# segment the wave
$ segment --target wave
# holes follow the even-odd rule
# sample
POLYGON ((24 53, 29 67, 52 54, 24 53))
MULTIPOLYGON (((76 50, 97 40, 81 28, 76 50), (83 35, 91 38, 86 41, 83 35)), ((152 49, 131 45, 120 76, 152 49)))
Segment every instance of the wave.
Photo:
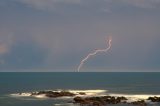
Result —
MULTIPOLYGON (((60 92, 65 91, 75 94, 77 96, 82 96, 80 97, 85 96, 83 97, 90 96, 96 96, 100 95, 98 96, 102 95, 100 96, 104 95, 105 92, 107 92, 107 90, 62 90, 58 89, 60 90, 43 90, 45 91, 60 92), (80 93, 85 93, 85 95, 80 95, 80 93)), ((31 94, 35 93, 38 93, 38 91, 34 92, 30 92, 18 93, 10 94, 11 97, 34 97, 40 99, 44 99, 48 98, 48 96, 47 98, 45 94, 33 95, 31 94)), ((63 97, 59 97, 55 99, 67 99, 75 97, 76 96, 71 97, 69 96, 65 96, 63 97)))
MULTIPOLYGON (((146 100, 150 97, 160 97, 160 95, 159 94, 155 95, 151 94, 123 94, 113 93, 109 93, 108 90, 103 90, 99 89, 93 90, 62 90, 58 89, 60 90, 43 90, 46 91, 59 92, 66 91, 72 93, 76 94, 75 95, 75 96, 66 96, 54 98, 55 99, 70 99, 70 100, 74 98, 76 96, 85 97, 100 96, 109 96, 120 97, 124 97, 128 99, 128 100, 125 101, 128 103, 129 103, 140 100, 145 100, 146 103, 152 103, 148 100, 146 100), (85 95, 80 95, 80 93, 85 93, 85 95)), ((13 97, 23 97, 23 99, 26 97, 30 97, 38 99, 49 99, 45 94, 35 95, 31 95, 34 93, 38 93, 38 91, 34 92, 32 92, 20 93, 10 94, 12 98, 13 97)))
POLYGON ((84 93, 88 96, 92 96, 101 95, 105 94, 107 91, 108 90, 103 90, 97 89, 95 90, 67 90, 70 92, 76 94, 80 96, 85 96, 83 95, 79 95, 79 93, 84 93))
POLYGON ((111 96, 116 96, 114 97, 118 96, 117 97, 123 96, 128 98, 132 98, 143 99, 148 99, 148 97, 152 97, 157 96, 155 97, 160 97, 160 95, 156 95, 146 94, 108 94, 111 96))
POLYGON ((122 96, 127 98, 129 100, 125 101, 129 103, 136 101, 143 100, 146 100, 144 101, 149 103, 151 101, 147 100, 149 97, 160 97, 160 95, 144 94, 116 94, 112 93, 108 95, 111 96, 118 97, 122 97, 122 96))
POLYGON ((27 97, 31 96, 31 93, 13 93, 15 94, 10 94, 10 96, 15 97, 27 97))

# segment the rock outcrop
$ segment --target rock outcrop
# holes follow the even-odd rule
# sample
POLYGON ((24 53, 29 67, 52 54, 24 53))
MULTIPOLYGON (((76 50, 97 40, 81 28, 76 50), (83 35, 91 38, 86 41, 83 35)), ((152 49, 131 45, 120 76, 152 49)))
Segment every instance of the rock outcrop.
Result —
POLYGON ((83 92, 78 92, 62 91, 37 91, 39 92, 23 93, 19 93, 19 95, 24 95, 24 94, 28 96, 39 97, 41 97, 41 95, 49 98, 55 98, 62 97, 66 96, 71 97, 74 99, 68 103, 72 103, 88 106, 107 106, 109 104, 128 104, 140 106, 147 106, 148 102, 159 102, 160 104, 160 97, 155 97, 157 96, 152 97, 148 97, 148 99, 145 99, 131 100, 131 98, 123 96, 94 96, 88 95, 87 97, 87 94, 83 92))
POLYGON ((94 106, 102 106, 108 104, 115 104, 122 103, 128 99, 124 97, 120 97, 108 96, 103 96, 101 97, 88 97, 84 98, 80 97, 75 97, 74 99, 75 103, 84 104, 94 106))
POLYGON ((46 97, 53 98, 61 97, 66 96, 71 96, 72 97, 76 95, 76 94, 66 91, 57 92, 53 91, 40 91, 38 92, 32 92, 31 94, 32 96, 37 95, 45 95, 46 97))
MULTIPOLYGON (((99 97, 84 97, 86 98, 79 97, 75 97, 74 99, 74 103, 77 103, 81 105, 92 106, 104 106, 108 104, 130 104, 140 106, 147 106, 147 104, 145 100, 138 100, 133 102, 127 102, 128 99, 127 98, 122 96, 122 97, 106 96, 101 96, 99 97)), ((160 102, 160 97, 150 97, 147 99, 146 100, 150 100, 152 102, 160 102)))
POLYGON ((155 97, 157 96, 153 97, 150 97, 146 100, 149 100, 153 102, 160 102, 160 97, 155 97))

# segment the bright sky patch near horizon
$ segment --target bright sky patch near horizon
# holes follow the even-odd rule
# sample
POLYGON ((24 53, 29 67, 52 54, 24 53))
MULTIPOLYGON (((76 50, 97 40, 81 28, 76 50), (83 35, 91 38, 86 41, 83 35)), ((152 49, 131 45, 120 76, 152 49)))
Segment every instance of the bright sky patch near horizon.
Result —
POLYGON ((25 70, 32 71, 48 70, 55 71, 75 71, 83 56, 98 48, 105 48, 106 46, 104 39, 108 34, 112 33, 112 37, 114 40, 110 53, 106 55, 107 54, 98 55, 94 58, 89 59, 81 71, 90 70, 101 70, 105 71, 120 70, 124 70, 131 71, 129 70, 142 71, 146 70, 153 71, 160 71, 160 29, 160 0, 1 0, 0 3, 0 71, 21 71, 25 70))

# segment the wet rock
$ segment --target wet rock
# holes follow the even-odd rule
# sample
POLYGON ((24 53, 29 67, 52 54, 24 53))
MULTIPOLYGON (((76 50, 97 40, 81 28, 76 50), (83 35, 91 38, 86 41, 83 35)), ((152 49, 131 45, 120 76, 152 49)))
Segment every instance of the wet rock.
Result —
POLYGON ((109 104, 117 104, 123 101, 123 102, 128 99, 124 97, 116 97, 118 98, 111 96, 105 96, 101 98, 103 99, 103 100, 109 104))
POLYGON ((87 94, 83 92, 79 92, 80 95, 85 95, 87 94))
POLYGON ((144 100, 139 100, 141 101, 136 101, 131 103, 131 104, 141 106, 147 106, 147 105, 144 100))
POLYGON ((110 104, 130 104, 140 106, 147 106, 147 102, 146 104, 145 100, 150 100, 152 102, 160 102, 160 97, 155 97, 157 96, 151 97, 150 97, 147 99, 143 100, 139 100, 129 103, 126 101, 129 100, 125 97, 121 96, 122 97, 112 96, 99 96, 95 97, 97 96, 89 97, 83 96, 83 95, 87 95, 83 92, 77 92, 76 94, 66 91, 41 91, 37 92, 33 92, 32 91, 31 96, 40 95, 44 94, 46 97, 53 98, 62 97, 64 96, 74 97, 74 100, 73 98, 74 102, 73 101, 70 103, 78 103, 78 104, 86 106, 104 106, 110 104), (82 96, 77 97, 79 96, 75 97, 73 96, 76 96, 77 95, 81 95, 82 96))
POLYGON ((99 101, 95 101, 91 104, 94 106, 102 106, 103 104, 99 101))
POLYGON ((129 100, 127 98, 122 96, 123 97, 117 97, 117 99, 122 100, 129 100))
POLYGON ((61 96, 75 96, 75 94, 70 92, 62 91, 60 93, 61 96))
POLYGON ((92 102, 80 97, 75 97, 74 99, 75 103, 79 103, 81 105, 91 105, 92 103, 92 102))
POLYGON ((84 102, 84 99, 80 97, 75 97, 74 100, 77 104, 78 103, 84 102))
POLYGON ((125 100, 127 100, 127 98, 123 97, 117 97, 117 98, 113 96, 103 96, 101 97, 85 97, 87 98, 75 97, 74 99, 75 103, 77 103, 84 104, 84 103, 88 105, 95 106, 101 106, 109 104, 114 104, 123 103, 120 101, 125 100))
POLYGON ((153 102, 160 102, 160 97, 159 97, 153 96, 155 97, 150 97, 146 100, 149 100, 153 102))
POLYGON ((31 95, 42 95, 43 94, 47 96, 48 97, 53 98, 65 96, 75 96, 75 94, 70 92, 64 91, 59 92, 47 91, 40 91, 38 92, 32 92, 31 95))
MULTIPOLYGON (((85 104, 87 106, 104 106, 108 104, 130 104, 140 106, 147 106, 147 102, 146 104, 145 100, 139 100, 129 103, 127 103, 128 98, 127 100, 127 98, 122 96, 122 97, 106 96, 102 96, 100 97, 88 97, 84 98, 80 97, 75 97, 74 99, 75 103, 80 103, 78 104, 83 105, 85 104)), ((153 102, 160 102, 160 97, 150 97, 146 100, 149 100, 153 102)))

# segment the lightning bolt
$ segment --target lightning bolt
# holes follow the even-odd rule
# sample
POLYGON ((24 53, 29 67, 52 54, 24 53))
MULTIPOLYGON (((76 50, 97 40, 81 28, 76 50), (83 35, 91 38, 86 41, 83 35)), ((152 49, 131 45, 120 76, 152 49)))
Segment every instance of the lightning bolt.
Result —
POLYGON ((77 69, 78 73, 79 72, 84 63, 92 56, 94 56, 98 53, 107 52, 111 47, 112 38, 113 37, 109 36, 109 40, 107 40, 108 46, 106 49, 100 49, 96 50, 92 53, 89 53, 80 63, 77 69))

